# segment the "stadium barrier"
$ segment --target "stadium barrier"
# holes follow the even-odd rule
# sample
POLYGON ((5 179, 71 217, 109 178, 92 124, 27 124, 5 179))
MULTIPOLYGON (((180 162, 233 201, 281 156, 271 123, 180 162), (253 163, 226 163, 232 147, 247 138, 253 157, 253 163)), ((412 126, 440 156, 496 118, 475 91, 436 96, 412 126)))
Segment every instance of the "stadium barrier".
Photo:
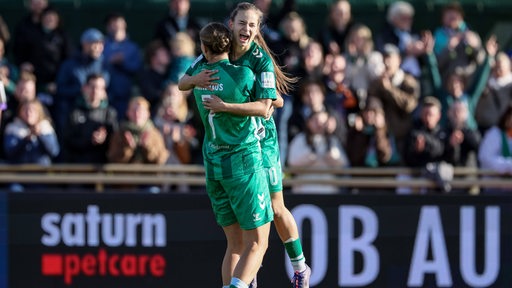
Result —
MULTIPOLYGON (((197 187, 205 186, 204 167, 200 165, 164 165, 132 164, 128 165, 122 164, 90 165, 55 164, 50 166, 28 165, 5 165, 0 165, 0 183, 6 183, 64 185, 81 185, 85 184, 94 185, 97 192, 104 192, 107 185, 177 185, 182 184, 197 187)), ((282 183, 286 189, 294 185, 307 184, 318 184, 333 185, 342 188, 357 188, 393 189, 407 187, 411 189, 430 188, 435 188, 439 185, 435 180, 425 177, 421 169, 401 167, 379 168, 339 168, 335 169, 297 168, 286 167, 283 171, 285 176, 282 183), (315 179, 298 177, 307 174, 330 174, 334 177, 326 179, 321 178, 315 179)), ((453 180, 447 181, 453 189, 470 189, 477 190, 483 188, 512 189, 512 177, 499 174, 493 171, 474 168, 460 167, 455 167, 453 180)))

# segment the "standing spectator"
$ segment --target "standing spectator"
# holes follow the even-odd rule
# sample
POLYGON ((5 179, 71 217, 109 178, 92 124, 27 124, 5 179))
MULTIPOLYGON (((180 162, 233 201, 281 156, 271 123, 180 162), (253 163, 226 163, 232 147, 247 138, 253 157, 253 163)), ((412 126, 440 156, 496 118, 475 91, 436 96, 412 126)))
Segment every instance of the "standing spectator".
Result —
POLYGON ((300 67, 301 61, 303 57, 303 51, 312 40, 312 38, 308 36, 304 19, 296 12, 290 12, 281 20, 279 25, 281 34, 279 40, 274 42, 270 47, 272 51, 276 53, 278 61, 285 69, 285 71, 292 75, 296 75, 300 67))
POLYGON ((81 51, 68 59, 62 64, 58 72, 56 81, 57 85, 57 94, 55 106, 58 112, 55 119, 58 134, 63 135, 65 124, 69 118, 69 114, 75 102, 81 95, 81 90, 87 79, 88 75, 93 74, 98 74, 102 75, 108 85, 110 80, 110 76, 103 63, 104 37, 100 31, 94 28, 89 28, 83 32, 80 39, 81 45, 81 51))
POLYGON ((29 0, 29 12, 17 25, 13 36, 14 40, 13 51, 16 65, 19 65, 22 70, 27 70, 31 72, 30 67, 21 66, 23 63, 28 62, 28 57, 27 48, 30 47, 29 43, 39 32, 42 12, 47 8, 48 4, 48 0, 29 0))
POLYGON ((159 21, 155 29, 155 37, 153 38, 160 40, 168 50, 170 47, 170 41, 175 37, 178 32, 185 32, 193 39, 196 44, 197 49, 199 49, 199 32, 203 25, 199 20, 190 15, 190 0, 169 0, 168 5, 168 13, 166 17, 159 21))
POLYGON ((346 60, 344 56, 340 54, 327 54, 324 70, 326 74, 323 80, 326 88, 326 105, 331 107, 337 111, 343 120, 347 122, 348 126, 352 126, 354 117, 352 117, 358 113, 358 103, 354 92, 349 88, 345 82, 346 72, 346 60))
POLYGON ((467 84, 468 78, 462 74, 454 73, 449 76, 446 83, 442 82, 442 78, 435 59, 431 53, 427 54, 429 61, 429 67, 435 92, 442 105, 442 114, 441 125, 446 125, 447 121, 447 112, 452 104, 457 101, 465 102, 469 110, 468 121, 468 126, 473 129, 477 128, 475 113, 477 104, 486 86, 490 72, 490 63, 496 54, 498 49, 495 37, 490 37, 486 44, 486 49, 488 53, 484 62, 478 69, 469 85, 467 84))
POLYGON ((345 46, 347 35, 354 24, 352 18, 350 1, 346 0, 336 0, 330 7, 327 27, 323 27, 319 33, 318 38, 323 48, 324 54, 343 54, 345 51, 345 46))
POLYGON ((179 32, 171 42, 170 47, 171 63, 169 69, 169 75, 167 80, 174 83, 178 83, 180 78, 183 76, 188 68, 192 64, 196 57, 195 52, 195 43, 191 37, 187 34, 183 32, 179 32))
POLYGON ((314 41, 310 41, 302 50, 301 57, 297 71, 294 75, 300 79, 304 79, 306 78, 311 79, 322 80, 324 76, 325 64, 324 60, 324 56, 322 48, 319 42, 314 41))
POLYGON ((478 65, 481 65, 484 60, 485 54, 482 47, 481 39, 477 33, 469 29, 464 20, 464 12, 461 5, 457 1, 444 6, 442 13, 442 27, 437 28, 434 32, 434 52, 437 58, 439 69, 444 83, 446 83, 449 76, 455 73, 462 75, 467 79, 471 79, 476 70, 478 65))
MULTIPOLYGON (((11 123, 7 124, 3 139, 6 159, 11 164, 30 164, 49 165, 52 163, 52 159, 58 155, 60 151, 59 143, 55 132, 50 120, 47 115, 42 104, 37 99, 33 99, 20 104, 17 116, 11 123)), ((37 186, 32 186, 24 187, 15 183, 11 185, 11 190, 18 192, 22 192, 27 188, 34 188, 37 186)))
POLYGON ((394 160, 392 156, 396 156, 398 151, 394 150, 392 135, 389 134, 384 111, 380 100, 376 98, 369 98, 367 107, 356 117, 354 126, 350 128, 347 138, 351 140, 347 143, 347 155, 352 167, 374 167, 387 166, 392 164, 396 164, 396 157, 394 160))
POLYGON ((501 174, 512 174, 512 106, 509 105, 498 121, 498 124, 492 127, 487 131, 482 140, 479 151, 478 156, 480 163, 482 169, 489 169, 497 172, 501 174))
POLYGON ((125 17, 118 13, 112 13, 106 17, 105 23, 107 33, 104 46, 103 57, 105 64, 109 71, 110 75, 110 82, 108 88, 109 103, 117 110, 118 115, 122 115, 126 110, 128 102, 132 92, 132 81, 134 77, 138 73, 142 66, 142 62, 138 45, 129 39, 127 32, 127 25, 125 17))
POLYGON ((467 120, 469 112, 466 104, 462 102, 458 101, 451 106, 448 112, 449 123, 447 129, 448 140, 445 149, 445 159, 454 166, 469 167, 477 168, 477 153, 481 137, 479 131, 475 128, 468 127, 467 120))
POLYGON ((162 135, 154 125, 150 118, 150 111, 149 102, 141 96, 133 97, 129 102, 128 107, 126 112, 127 120, 121 123, 119 130, 113 134, 107 155, 109 162, 114 163, 133 163, 156 164, 163 164, 167 162, 168 154, 162 135))
POLYGON ((55 118, 58 112, 52 109, 56 92, 56 79, 58 71, 61 65, 70 55, 71 47, 69 39, 61 25, 61 20, 58 12, 53 6, 48 6, 42 13, 41 18, 41 22, 37 34, 27 42, 27 57, 26 62, 21 65, 30 68, 34 73, 37 78, 37 89, 39 98, 50 110, 52 117, 55 118))
POLYGON ((67 160, 72 163, 84 163, 103 164, 107 162, 107 151, 111 136, 118 129, 117 114, 115 109, 109 105, 106 89, 106 83, 103 77, 99 74, 91 74, 82 88, 82 97, 78 98, 73 110, 70 115, 64 141, 66 144, 67 160))
POLYGON ((12 98, 7 99, 8 103, 6 111, 4 111, 3 116, 3 121, 1 122, 7 123, 12 121, 17 114, 21 103, 29 101, 36 99, 36 79, 35 75, 29 72, 23 71, 22 72, 16 84, 15 90, 12 98))
MULTIPOLYGON (((342 145, 338 138, 330 132, 328 127, 336 120, 327 111, 313 112, 306 121, 306 127, 305 131, 298 134, 291 142, 289 147, 288 164, 291 167, 331 168, 349 167, 349 163, 342 145)), ((340 191, 336 185, 327 185, 315 184, 307 185, 295 185, 291 188, 293 193, 308 193, 331 194, 339 193, 340 191)), ((336 176, 328 173, 321 174, 305 174, 297 176, 297 178, 322 179, 330 179, 336 176)))
POLYGON ((171 83, 166 88, 162 96, 162 100, 154 120, 155 125, 163 135, 166 147, 170 154, 166 164, 190 164, 192 157, 191 152, 193 148, 197 154, 202 152, 197 150, 199 141, 196 137, 196 131, 190 122, 193 116, 192 110, 189 109, 187 102, 187 93, 180 91, 177 84, 171 83))
POLYGON ((262 35, 267 43, 271 43, 278 40, 280 36, 279 35, 278 29, 279 24, 284 17, 291 12, 297 11, 296 6, 296 0, 284 0, 282 5, 278 12, 271 11, 272 0, 252 0, 253 4, 263 13, 263 19, 266 21, 260 27, 262 35))
POLYGON ((501 52, 496 55, 495 63, 486 87, 476 107, 475 116, 479 129, 483 136, 490 127, 498 124, 499 117, 503 114, 509 105, 512 104, 512 79, 511 60, 507 54, 501 52))
POLYGON ((401 69, 417 78, 419 78, 421 74, 421 69, 419 61, 419 57, 425 54, 425 46, 418 35, 412 32, 413 19, 415 11, 413 7, 410 3, 403 1, 398 1, 391 4, 387 11, 387 20, 381 31, 377 36, 376 45, 378 51, 383 52, 386 44, 391 44, 397 47, 403 60, 401 64, 401 69))
POLYGON ((170 61, 170 56, 168 51, 160 41, 156 40, 148 44, 145 55, 146 66, 141 72, 138 78, 138 82, 141 95, 148 100, 152 109, 150 114, 154 116, 156 112, 156 107, 158 106, 163 90, 164 84, 166 80, 168 68, 170 61))
POLYGON ((12 97, 15 91, 16 87, 16 83, 18 79, 19 73, 18 68, 9 61, 7 57, 5 57, 5 49, 6 49, 4 40, 0 39, 0 80, 4 87, 7 97, 12 97))
POLYGON ((386 44, 383 51, 385 70, 381 77, 372 82, 369 91, 369 97, 377 97, 382 103, 387 123, 391 133, 395 137, 398 150, 403 152, 405 138, 407 133, 411 128, 412 122, 412 113, 416 108, 418 104, 419 94, 419 84, 415 77, 407 73, 400 68, 402 62, 400 52, 398 48, 392 44, 386 44))
POLYGON ((348 36, 346 46, 346 51, 344 55, 347 61, 346 74, 346 84, 355 92, 358 102, 358 108, 363 109, 366 103, 366 99, 368 95, 368 89, 371 82, 379 77, 383 72, 385 67, 383 62, 382 55, 378 52, 374 50, 374 44, 372 38, 372 33, 369 27, 360 24, 352 27, 348 36))

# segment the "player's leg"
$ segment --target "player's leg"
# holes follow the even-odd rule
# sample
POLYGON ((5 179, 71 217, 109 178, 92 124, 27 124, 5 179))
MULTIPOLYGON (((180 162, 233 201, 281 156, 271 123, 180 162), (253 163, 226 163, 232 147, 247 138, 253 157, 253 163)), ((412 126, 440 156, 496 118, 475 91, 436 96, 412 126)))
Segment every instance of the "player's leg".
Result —
POLYGON ((253 280, 262 262, 263 258, 268 246, 268 240, 270 229, 270 223, 273 219, 273 214, 266 176, 264 169, 257 172, 234 179, 230 184, 228 181, 222 181, 227 191, 233 191, 231 194, 231 204, 234 210, 243 233, 243 250, 239 260, 233 272, 233 278, 231 282, 231 287, 247 287, 249 283, 253 280))
POLYGON ((243 250, 243 234, 241 229, 238 223, 224 227, 223 228, 227 241, 227 246, 223 260, 222 265, 222 277, 223 285, 229 287, 234 270, 239 260, 243 250))

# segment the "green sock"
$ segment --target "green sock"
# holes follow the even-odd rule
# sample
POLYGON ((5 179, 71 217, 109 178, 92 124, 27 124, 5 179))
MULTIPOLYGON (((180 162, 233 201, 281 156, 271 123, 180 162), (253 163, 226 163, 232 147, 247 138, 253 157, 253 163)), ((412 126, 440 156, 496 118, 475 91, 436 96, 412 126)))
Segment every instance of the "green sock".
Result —
POLYGON ((290 238, 289 240, 285 241, 284 245, 288 255, 291 261, 292 266, 295 271, 304 271, 306 268, 305 259, 302 248, 301 244, 300 239, 296 239, 290 238))

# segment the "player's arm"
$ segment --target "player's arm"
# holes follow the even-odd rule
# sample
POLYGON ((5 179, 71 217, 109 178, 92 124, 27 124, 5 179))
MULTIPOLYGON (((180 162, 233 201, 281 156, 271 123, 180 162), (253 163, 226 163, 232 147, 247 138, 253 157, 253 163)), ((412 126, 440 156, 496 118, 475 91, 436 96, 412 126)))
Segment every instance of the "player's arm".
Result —
POLYGON ((208 88, 217 82, 214 82, 220 78, 212 75, 217 74, 218 70, 204 70, 199 73, 193 76, 186 74, 181 77, 178 83, 178 88, 183 91, 189 90, 195 87, 208 88))
POLYGON ((205 108, 215 113, 220 112, 225 112, 241 116, 256 116, 267 117, 270 107, 272 104, 272 99, 257 99, 256 101, 243 103, 227 103, 218 97, 212 94, 211 98, 205 99, 203 100, 203 104, 205 108))
POLYGON ((276 97, 276 99, 272 101, 272 106, 275 108, 282 108, 284 105, 284 100, 279 92, 276 92, 277 99, 276 97))

